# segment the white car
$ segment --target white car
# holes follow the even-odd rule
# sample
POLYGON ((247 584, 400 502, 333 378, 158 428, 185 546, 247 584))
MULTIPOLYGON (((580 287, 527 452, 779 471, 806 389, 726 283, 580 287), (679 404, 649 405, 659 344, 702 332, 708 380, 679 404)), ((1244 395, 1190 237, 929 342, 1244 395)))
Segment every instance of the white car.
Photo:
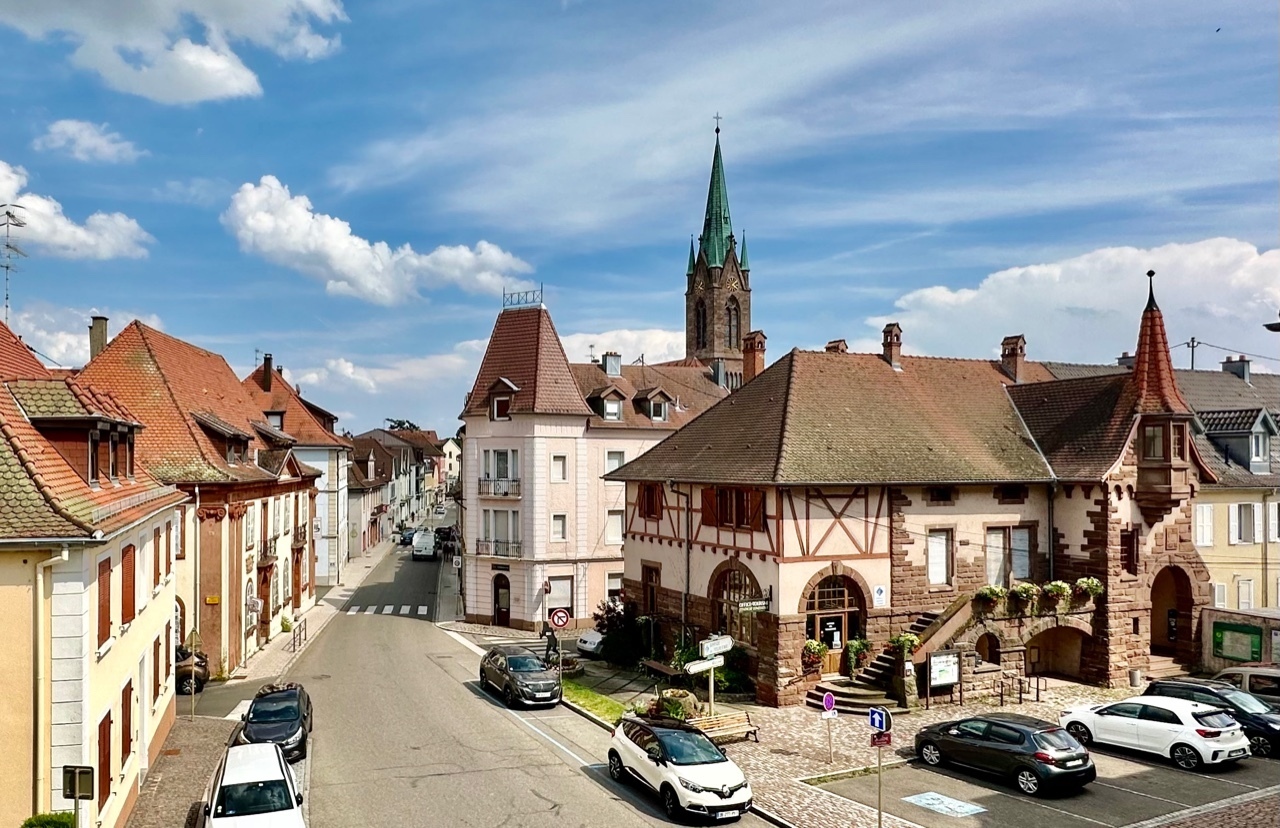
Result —
POLYGON ((698 729, 679 720, 627 716, 617 725, 612 734, 608 760, 609 776, 620 783, 630 778, 639 780, 658 794, 668 818, 674 820, 685 814, 695 814, 719 821, 739 819, 752 805, 751 787, 741 770, 698 729))
POLYGON ((1194 771, 1203 765, 1237 761, 1251 756, 1248 740, 1237 721, 1219 707, 1190 700, 1157 696, 1139 696, 1108 705, 1082 706, 1063 711, 1060 724, 1085 747, 1097 743, 1119 746, 1169 757, 1181 768, 1194 771))
POLYGON ((298 791, 294 776, 278 745, 269 742, 229 746, 213 777, 205 797, 204 828, 305 828, 302 812, 303 795, 298 791))
POLYGON ((580 654, 595 657, 600 657, 603 642, 603 635, 594 629, 588 629, 579 634, 577 639, 576 648, 580 654))

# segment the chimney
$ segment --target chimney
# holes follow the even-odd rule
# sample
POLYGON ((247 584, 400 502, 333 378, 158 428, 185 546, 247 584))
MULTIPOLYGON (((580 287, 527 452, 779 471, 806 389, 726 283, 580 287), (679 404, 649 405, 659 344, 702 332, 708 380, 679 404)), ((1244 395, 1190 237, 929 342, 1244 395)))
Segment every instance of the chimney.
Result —
POLYGON ((1222 371, 1234 374, 1248 384, 1251 384, 1251 369, 1250 360, 1244 355, 1240 355, 1238 359, 1234 359, 1228 355, 1222 364, 1222 371))
POLYGON ((843 354, 848 352, 847 342, 843 339, 836 339, 828 342, 825 347, 825 351, 828 353, 839 353, 843 354))
POLYGON ((1001 365, 1003 372, 1017 383, 1021 383, 1024 378, 1025 350, 1025 337, 1020 334, 1006 337, 1001 342, 1001 365))
POLYGON ((108 338, 107 329, 108 318, 104 316, 92 316, 89 328, 90 360, 94 358, 104 350, 106 346, 108 338))
POLYGON ((1116 360, 1117 365, 1129 369, 1133 369, 1135 362, 1135 357, 1126 351, 1116 360))
POLYGON ((901 338, 902 328, 895 322, 890 322, 883 330, 883 359, 887 362, 896 370, 901 370, 901 338))
POLYGON ((273 372, 273 355, 270 353, 265 353, 263 361, 263 368, 261 385, 264 391, 271 392, 273 372))
POLYGON ((749 333, 744 337, 742 345, 743 351, 743 370, 742 383, 745 385, 764 370, 765 364, 766 337, 763 332, 757 330, 749 333))
POLYGON ((616 377, 621 375, 621 355, 616 352, 608 351, 603 356, 603 364, 605 372, 608 376, 616 377))

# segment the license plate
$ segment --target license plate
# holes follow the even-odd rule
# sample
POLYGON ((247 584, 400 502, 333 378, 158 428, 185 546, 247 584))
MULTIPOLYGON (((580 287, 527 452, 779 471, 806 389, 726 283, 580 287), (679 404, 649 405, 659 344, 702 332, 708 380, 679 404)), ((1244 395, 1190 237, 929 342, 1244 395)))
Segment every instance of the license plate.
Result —
POLYGON ((722 819, 735 818, 740 815, 740 811, 736 810, 728 810, 726 811, 720 811, 716 813, 716 819, 722 819))
POLYGON ((550 698, 553 694, 550 692, 541 692, 534 695, 540 699, 545 699, 550 698))
POLYGON ((1230 751, 1229 756, 1230 757, 1243 756, 1246 752, 1246 750, 1242 748, 1243 749, 1238 749, 1230 751))
POLYGON ((1080 759, 1072 759, 1064 762, 1064 767, 1074 767, 1082 765, 1084 760, 1080 759))

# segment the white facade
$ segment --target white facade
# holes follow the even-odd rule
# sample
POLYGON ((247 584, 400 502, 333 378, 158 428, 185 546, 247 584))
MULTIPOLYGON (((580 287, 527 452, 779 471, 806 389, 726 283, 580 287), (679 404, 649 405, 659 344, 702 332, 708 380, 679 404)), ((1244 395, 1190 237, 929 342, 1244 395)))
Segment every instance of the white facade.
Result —
POLYGON ((444 454, 443 462, 444 480, 447 489, 459 481, 462 464, 462 448, 457 439, 452 437, 447 439, 442 443, 441 448, 444 454))
POLYGON ((316 571, 317 583, 327 585, 339 584, 346 563, 350 556, 349 538, 348 489, 347 475, 349 452, 346 448, 328 447, 296 447, 293 453, 298 460, 323 472, 316 484, 319 493, 316 499, 316 520, 312 527, 315 539, 316 571))

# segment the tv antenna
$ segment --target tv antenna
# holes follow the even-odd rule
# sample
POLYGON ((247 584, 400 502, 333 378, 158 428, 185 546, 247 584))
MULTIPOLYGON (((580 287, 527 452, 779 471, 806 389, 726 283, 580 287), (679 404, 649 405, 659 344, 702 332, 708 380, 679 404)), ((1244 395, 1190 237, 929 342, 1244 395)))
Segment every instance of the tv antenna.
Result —
POLYGON ((0 248, 0 269, 4 270, 5 277, 4 296, 4 321, 7 326, 9 321, 11 273, 19 270, 16 262, 18 258, 26 258, 28 254, 19 247, 13 239, 13 230, 26 227, 26 221, 17 211, 25 212, 25 208, 18 204, 0 204, 0 225, 4 230, 3 244, 0 248))

